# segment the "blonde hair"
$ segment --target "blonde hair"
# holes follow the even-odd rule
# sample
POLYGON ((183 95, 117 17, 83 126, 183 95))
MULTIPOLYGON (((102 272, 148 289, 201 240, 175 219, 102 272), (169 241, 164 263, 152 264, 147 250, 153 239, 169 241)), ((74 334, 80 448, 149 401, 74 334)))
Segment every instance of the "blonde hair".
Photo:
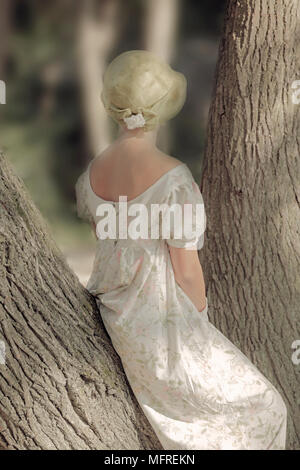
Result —
POLYGON ((177 115, 183 106, 186 99, 186 94, 187 84, 186 79, 182 73, 174 71, 169 65, 150 51, 140 50, 131 50, 118 55, 108 66, 104 74, 103 85, 103 89, 101 95, 102 102, 107 112, 114 120, 120 124, 124 124, 124 119, 139 113, 143 115, 145 122, 143 129, 149 131, 177 115))

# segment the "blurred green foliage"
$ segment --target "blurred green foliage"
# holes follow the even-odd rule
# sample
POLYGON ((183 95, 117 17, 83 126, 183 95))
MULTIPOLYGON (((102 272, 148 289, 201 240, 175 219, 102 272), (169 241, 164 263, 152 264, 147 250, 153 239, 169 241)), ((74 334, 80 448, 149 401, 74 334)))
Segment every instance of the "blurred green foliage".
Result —
MULTIPOLYGON (((32 0, 17 1, 11 0, 10 32, 8 58, 5 70, 5 79, 7 86, 7 105, 1 106, 0 127, 0 144, 15 166, 16 170, 29 189, 35 202, 48 221, 59 244, 63 246, 75 244, 82 240, 89 242, 92 236, 90 228, 76 217, 74 184, 85 163, 90 158, 89 149, 84 132, 83 116, 80 101, 80 88, 75 56, 76 30, 76 2, 65 0, 58 0, 51 2, 40 2, 32 0)), ((197 1, 183 1, 179 37, 179 55, 184 55, 183 51, 188 47, 188 41, 197 39, 197 35, 211 37, 217 42, 220 29, 225 0, 197 1)), ((171 125, 173 138, 172 153, 182 159, 188 161, 197 173, 200 163, 192 157, 203 152, 205 128, 196 118, 192 107, 187 106, 171 125)), ((131 0, 126 3, 129 12, 124 18, 119 46, 113 51, 113 55, 127 49, 140 48, 142 2, 131 0), (132 12, 135 13, 134 29, 132 25, 132 12)), ((185 74, 185 64, 182 60, 179 67, 185 74)))

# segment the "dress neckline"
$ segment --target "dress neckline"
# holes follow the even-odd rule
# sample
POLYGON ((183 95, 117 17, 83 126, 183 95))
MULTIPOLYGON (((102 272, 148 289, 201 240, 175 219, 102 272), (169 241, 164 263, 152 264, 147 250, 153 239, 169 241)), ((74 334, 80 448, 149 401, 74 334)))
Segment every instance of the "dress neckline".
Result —
MULTIPOLYGON (((188 166, 184 163, 180 163, 166 172, 162 175, 151 185, 145 190, 137 196, 135 198, 128 200, 127 198, 127 203, 131 203, 134 202, 145 195, 152 189, 158 185, 162 180, 173 172, 180 167, 185 167, 187 170, 188 166)), ((116 201, 104 199, 95 193, 91 185, 90 174, 90 167, 93 161, 92 159, 89 163, 86 171, 87 175, 87 180, 88 186, 93 196, 100 200, 104 203, 110 203, 114 205, 118 204, 119 202, 120 201, 116 201)))

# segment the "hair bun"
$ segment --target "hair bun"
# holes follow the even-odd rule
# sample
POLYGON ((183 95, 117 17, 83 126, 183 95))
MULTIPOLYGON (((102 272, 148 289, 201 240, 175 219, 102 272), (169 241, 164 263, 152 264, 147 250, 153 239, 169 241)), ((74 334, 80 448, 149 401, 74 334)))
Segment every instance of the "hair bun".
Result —
MULTIPOLYGON (((183 74, 175 71, 166 63, 150 51, 140 50, 133 50, 124 52, 115 58, 108 66, 104 74, 103 87, 101 98, 104 106, 107 112, 114 120, 120 124, 126 122, 125 119, 129 118, 134 114, 136 115, 141 114, 144 119, 145 123, 142 127, 147 131, 154 129, 156 126, 174 117, 181 110, 186 98, 186 89, 187 85, 186 80, 183 74)), ((141 118, 139 118, 139 124, 141 124, 141 118)), ((134 119, 128 122, 134 122, 134 119)))

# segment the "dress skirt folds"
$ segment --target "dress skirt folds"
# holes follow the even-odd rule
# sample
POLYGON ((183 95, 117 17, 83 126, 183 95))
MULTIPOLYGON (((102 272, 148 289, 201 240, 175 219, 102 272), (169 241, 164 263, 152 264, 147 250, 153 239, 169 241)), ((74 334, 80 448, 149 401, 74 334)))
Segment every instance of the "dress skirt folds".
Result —
MULTIPOLYGON (((197 222, 200 229, 194 238, 175 237, 175 224, 172 225, 168 238, 125 239, 118 237, 97 240, 97 249, 92 273, 87 288, 96 298, 104 324, 116 351, 120 357, 131 388, 163 447, 168 450, 274 450, 285 449, 287 412, 286 406, 279 392, 237 347, 232 343, 209 321, 207 297, 205 309, 200 313, 192 302, 175 280, 168 246, 200 249, 203 245, 206 222, 205 210, 201 220, 197 222)), ((170 170, 139 196, 128 202, 128 208, 134 204, 141 203, 150 210, 151 204, 180 204, 191 203, 193 208, 199 203, 204 208, 202 195, 188 167, 183 163, 170 170)), ((101 217, 96 215, 97 206, 108 203, 113 206, 117 217, 120 211, 119 202, 106 201, 95 194, 91 188, 89 176, 89 168, 79 177, 76 186, 78 216, 86 220, 98 223, 101 217)))

